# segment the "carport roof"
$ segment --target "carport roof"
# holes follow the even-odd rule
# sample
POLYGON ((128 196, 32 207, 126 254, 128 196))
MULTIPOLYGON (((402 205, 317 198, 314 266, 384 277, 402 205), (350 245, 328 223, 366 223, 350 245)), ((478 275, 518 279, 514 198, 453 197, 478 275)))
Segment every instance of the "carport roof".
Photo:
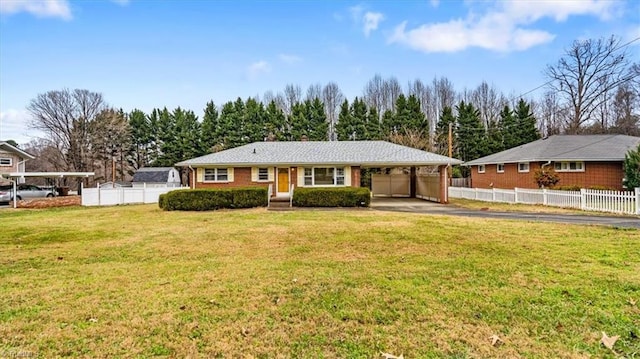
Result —
POLYGON ((366 167, 391 167, 408 166, 453 165, 463 163, 456 159, 384 141, 294 141, 290 142, 257 142, 180 162, 175 165, 180 166, 193 166, 197 167, 210 166, 267 166, 290 165, 354 165, 366 167))

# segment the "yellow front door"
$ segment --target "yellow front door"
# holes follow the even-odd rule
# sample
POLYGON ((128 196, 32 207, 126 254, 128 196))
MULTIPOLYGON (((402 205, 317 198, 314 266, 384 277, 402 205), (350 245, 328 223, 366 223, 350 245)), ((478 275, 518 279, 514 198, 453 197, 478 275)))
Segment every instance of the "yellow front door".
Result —
POLYGON ((278 168, 278 192, 280 193, 284 193, 289 192, 289 172, 288 168, 278 168))

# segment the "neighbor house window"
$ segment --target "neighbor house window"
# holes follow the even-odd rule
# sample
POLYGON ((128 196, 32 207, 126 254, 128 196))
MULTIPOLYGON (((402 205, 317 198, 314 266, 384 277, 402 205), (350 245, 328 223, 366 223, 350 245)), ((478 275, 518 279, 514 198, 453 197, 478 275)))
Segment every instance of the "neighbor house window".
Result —
POLYGON ((258 171, 258 181, 268 181, 269 177, 268 168, 259 168, 258 171))
POLYGON ((500 173, 504 173, 504 164, 497 164, 497 172, 500 173))
POLYGON ((340 167, 337 168, 333 167, 316 167, 312 168, 304 168, 304 182, 305 186, 329 186, 340 185, 340 186, 345 184, 345 172, 344 168, 340 167))
POLYGON ((584 163, 580 161, 578 162, 556 162, 554 163, 554 167, 555 171, 560 172, 583 172, 584 170, 584 163))
POLYGON ((521 162, 523 163, 518 163, 518 172, 525 173, 530 171, 530 166, 528 162, 521 162))
POLYGON ((12 158, 0 158, 0 166, 12 166, 12 158))
POLYGON ((227 181, 228 179, 228 172, 227 168, 214 168, 210 169, 205 169, 204 177, 204 181, 207 182, 218 182, 227 181))
POLYGON ((478 173, 485 173, 485 165, 478 165, 478 173))

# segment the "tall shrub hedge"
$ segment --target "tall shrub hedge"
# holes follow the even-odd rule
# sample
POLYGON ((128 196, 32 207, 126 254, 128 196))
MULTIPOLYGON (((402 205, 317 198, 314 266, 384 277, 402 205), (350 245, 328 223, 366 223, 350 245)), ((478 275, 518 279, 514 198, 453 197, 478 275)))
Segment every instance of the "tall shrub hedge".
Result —
POLYGON ((248 208, 266 206, 268 202, 268 193, 266 188, 260 187, 249 187, 245 188, 221 189, 206 189, 178 190, 172 191, 160 196, 159 201, 159 207, 165 210, 202 211, 215 210, 225 208, 248 208))
POLYGON ((334 188, 329 187, 325 188, 295 188, 293 196, 293 205, 300 207, 368 207, 370 203, 371 197, 370 190, 367 188, 341 187, 334 188))

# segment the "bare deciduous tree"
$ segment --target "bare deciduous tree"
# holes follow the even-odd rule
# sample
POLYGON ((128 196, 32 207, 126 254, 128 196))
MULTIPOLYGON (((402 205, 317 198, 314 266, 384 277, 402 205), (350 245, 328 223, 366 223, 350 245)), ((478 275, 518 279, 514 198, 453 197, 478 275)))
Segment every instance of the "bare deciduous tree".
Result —
POLYGON ((76 171, 85 171, 89 168, 90 124, 100 112, 107 108, 101 94, 86 90, 76 89, 72 91, 65 89, 58 91, 51 91, 39 95, 28 104, 27 109, 32 115, 31 127, 42 131, 46 134, 52 145, 58 148, 65 163, 65 170, 76 171))
POLYGON ((315 84, 313 84, 309 86, 306 93, 306 98, 304 99, 312 101, 317 98, 320 99, 322 98, 322 85, 319 83, 315 84))
POLYGON ((302 91, 299 85, 287 84, 284 90, 284 106, 283 110, 286 115, 291 115, 292 110, 294 105, 302 101, 302 91))
POLYGON ((545 74, 550 79, 548 87, 557 93, 562 101, 570 111, 566 119, 565 132, 572 134, 578 133, 586 125, 592 124, 594 113, 607 98, 603 95, 611 91, 621 84, 630 80, 627 69, 628 63, 626 52, 620 44, 620 40, 613 36, 607 39, 592 39, 575 41, 565 52, 565 56, 560 59, 556 65, 546 67, 545 74))
POLYGON ((326 84, 322 90, 322 100, 324 104, 326 116, 329 123, 329 139, 332 140, 338 139, 335 130, 338 119, 338 115, 340 107, 345 98, 338 85, 334 82, 329 82, 331 83, 326 84))

